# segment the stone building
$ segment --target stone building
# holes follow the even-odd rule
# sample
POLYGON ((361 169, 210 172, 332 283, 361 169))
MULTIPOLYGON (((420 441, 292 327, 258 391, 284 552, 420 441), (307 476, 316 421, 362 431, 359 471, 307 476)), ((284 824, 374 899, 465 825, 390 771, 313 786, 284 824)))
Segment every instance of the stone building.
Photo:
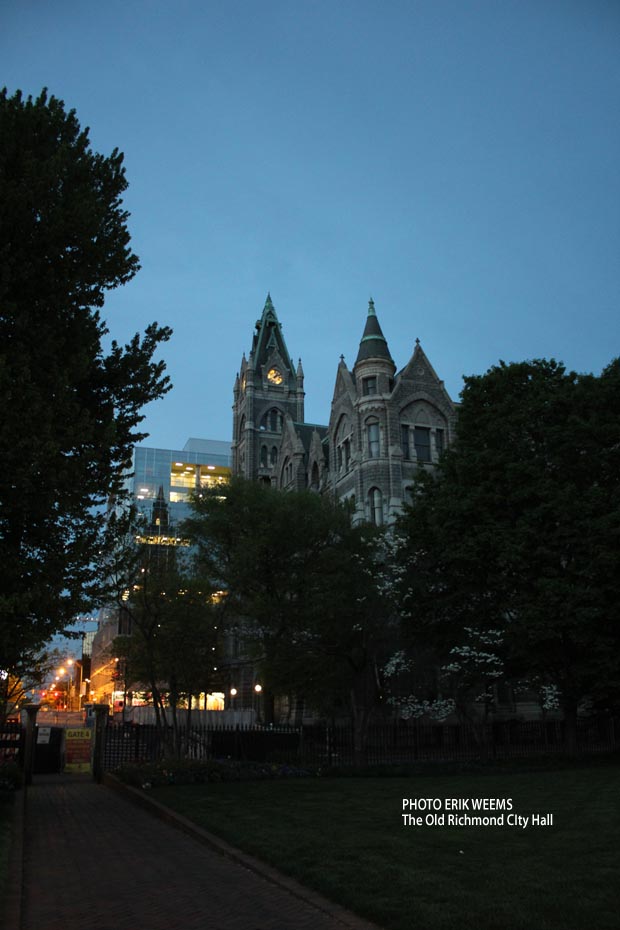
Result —
POLYGON ((450 441, 455 425, 455 406, 418 342, 408 363, 398 373, 371 299, 354 367, 350 371, 341 355, 337 369, 329 423, 323 426, 304 422, 304 377, 301 361, 294 368, 270 295, 258 322, 248 359, 244 354, 234 387, 233 426, 233 474, 266 481, 279 488, 290 490, 313 489, 349 502, 355 520, 391 524, 409 496, 417 466, 431 467, 450 441))

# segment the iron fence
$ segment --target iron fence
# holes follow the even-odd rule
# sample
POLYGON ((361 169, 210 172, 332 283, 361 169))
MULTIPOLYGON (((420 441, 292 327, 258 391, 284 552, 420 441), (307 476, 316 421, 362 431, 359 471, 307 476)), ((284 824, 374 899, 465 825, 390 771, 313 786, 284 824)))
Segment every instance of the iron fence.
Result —
MULTIPOLYGON (((407 764, 422 761, 463 761, 484 758, 506 759, 565 752, 564 722, 560 720, 536 721, 499 720, 477 728, 463 724, 433 724, 402 720, 368 726, 362 760, 370 765, 407 764)), ((265 727, 253 725, 195 726, 177 731, 182 757, 196 760, 230 759, 260 762, 321 766, 353 765, 356 760, 352 725, 319 723, 300 727, 265 727)), ((162 731, 153 725, 109 723, 105 733, 104 766, 108 771, 127 763, 153 762, 173 753, 173 730, 162 731)), ((605 752, 620 748, 620 726, 613 717, 591 717, 578 720, 578 747, 581 752, 605 752)))

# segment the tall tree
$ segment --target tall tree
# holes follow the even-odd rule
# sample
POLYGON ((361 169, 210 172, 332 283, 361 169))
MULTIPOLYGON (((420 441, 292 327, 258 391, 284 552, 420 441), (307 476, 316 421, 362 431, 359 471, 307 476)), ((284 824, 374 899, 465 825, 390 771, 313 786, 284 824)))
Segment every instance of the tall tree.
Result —
POLYGON ((326 707, 338 696, 344 697, 351 708, 361 753, 369 716, 379 697, 379 655, 387 634, 387 610, 376 583, 376 531, 372 526, 352 527, 349 512, 331 500, 311 492, 286 493, 237 478, 226 490, 205 493, 194 501, 195 516, 184 527, 198 548, 200 565, 212 584, 227 591, 223 603, 229 623, 239 623, 247 647, 265 677, 265 693, 293 693, 309 700, 312 705, 326 707))
POLYGON ((123 346, 113 340, 106 355, 102 343, 108 331, 99 314, 106 291, 130 281, 140 266, 132 251, 122 197, 127 185, 122 154, 116 149, 106 157, 91 151, 87 129, 82 130, 73 110, 66 111, 63 102, 43 91, 37 100, 4 90, 0 94, 0 394, 3 399, 0 416, 0 666, 9 670, 80 612, 98 588, 97 559, 104 547, 101 507, 111 493, 119 493, 124 472, 131 460, 132 445, 147 435, 136 430, 144 406, 170 389, 163 361, 152 360, 159 345, 170 337, 171 331, 154 323, 123 346))
POLYGON ((575 750, 577 707, 586 695, 605 704, 618 699, 620 678, 618 642, 620 587, 620 362, 614 360, 599 377, 571 373, 555 361, 539 361, 497 365, 483 376, 465 378, 456 441, 444 457, 435 476, 420 477, 414 502, 401 523, 407 571, 401 591, 411 630, 418 640, 433 641, 440 659, 447 660, 452 649, 466 644, 472 630, 496 632, 502 645, 496 656, 517 678, 531 678, 557 688, 566 719, 568 749, 575 750))

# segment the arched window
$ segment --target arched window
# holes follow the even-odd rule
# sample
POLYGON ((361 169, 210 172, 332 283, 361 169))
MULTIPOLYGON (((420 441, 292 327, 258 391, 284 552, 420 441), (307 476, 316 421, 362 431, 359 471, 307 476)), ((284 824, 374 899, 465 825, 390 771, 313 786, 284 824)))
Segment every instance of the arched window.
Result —
POLYGON ((368 498, 370 522, 376 525, 382 525, 384 521, 383 506, 383 497, 381 491, 375 487, 368 492, 368 498))
POLYGON ((277 463, 278 455, 278 451, 277 449, 274 445, 271 449, 270 456, 270 462, 271 466, 275 466, 277 463))
POLYGON ((260 463, 261 467, 267 467, 268 461, 268 450, 266 445, 262 445, 260 452, 260 463))
POLYGON ((351 456, 352 428, 348 417, 345 413, 339 420, 335 435, 336 453, 336 463, 338 472, 343 471, 349 471, 351 456))
POLYGON ((380 453, 380 431, 378 419, 368 419, 366 423, 368 442, 368 453, 370 457, 379 457, 380 453))
POLYGON ((415 461, 419 463, 430 463, 437 460, 444 450, 447 424, 444 416, 439 410, 427 401, 422 399, 409 404, 400 411, 401 425, 401 446, 404 460, 415 461))
POLYGON ((281 411, 276 408, 272 408, 263 415, 260 424, 260 429, 278 433, 282 432, 283 422, 283 417, 281 411))

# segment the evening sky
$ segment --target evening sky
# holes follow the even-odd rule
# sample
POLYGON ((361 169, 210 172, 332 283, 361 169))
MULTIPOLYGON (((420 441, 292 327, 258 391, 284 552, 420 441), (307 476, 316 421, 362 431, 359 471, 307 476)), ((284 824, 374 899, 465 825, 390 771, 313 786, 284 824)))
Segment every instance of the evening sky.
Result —
POLYGON ((620 350, 620 4, 611 0, 383 0, 219 0, 54 0, 3 0, 0 11, 0 84, 37 95, 43 85, 76 111, 96 150, 108 155, 116 145, 125 153, 132 241, 143 268, 132 283, 109 296, 104 313, 113 337, 123 342, 154 319, 173 326, 174 338, 163 349, 175 390, 147 409, 148 445, 178 449, 189 436, 230 439, 232 389, 243 351, 249 352, 254 324, 270 291, 293 359, 301 356, 306 376, 306 420, 327 423, 339 356, 353 366, 371 295, 398 369, 407 362, 417 337, 455 400, 464 374, 481 373, 497 362, 554 356, 576 370, 599 372, 620 350))

